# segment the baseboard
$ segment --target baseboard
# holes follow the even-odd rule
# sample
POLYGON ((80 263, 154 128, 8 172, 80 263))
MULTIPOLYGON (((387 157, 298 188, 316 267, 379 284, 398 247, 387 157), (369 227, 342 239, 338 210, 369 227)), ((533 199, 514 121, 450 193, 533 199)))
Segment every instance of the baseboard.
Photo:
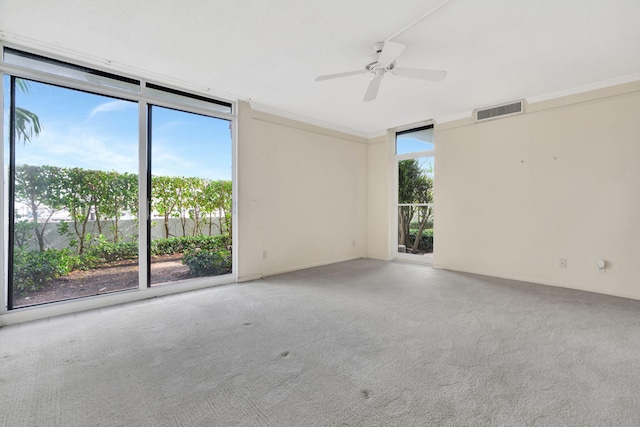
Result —
POLYGON ((237 281, 238 283, 245 282, 249 281, 262 279, 264 276, 261 274, 256 274, 252 275, 244 276, 239 277, 237 281))
POLYGON ((598 294, 636 300, 640 300, 640 296, 614 292, 603 292, 603 290, 578 287, 574 287, 566 285, 520 276, 502 275, 498 275, 479 270, 471 270, 455 268, 449 268, 438 266, 433 268, 447 271, 472 274, 484 276, 504 279, 528 283, 561 288, 598 294))
POLYGON ((359 259, 363 259, 366 257, 359 256, 355 256, 357 257, 352 257, 336 259, 317 263, 309 264, 282 270, 277 270, 273 272, 266 273, 261 277, 268 277, 292 272, 302 270, 334 264, 338 263, 351 261, 359 259))

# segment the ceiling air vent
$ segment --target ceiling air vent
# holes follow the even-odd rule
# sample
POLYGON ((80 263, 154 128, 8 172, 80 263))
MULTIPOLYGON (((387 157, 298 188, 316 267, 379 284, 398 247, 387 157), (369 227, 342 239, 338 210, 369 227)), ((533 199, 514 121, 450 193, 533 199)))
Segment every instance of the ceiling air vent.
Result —
POLYGON ((524 109, 524 101, 520 99, 520 101, 477 110, 475 110, 474 114, 476 121, 483 121, 501 117, 513 115, 522 113, 524 109))

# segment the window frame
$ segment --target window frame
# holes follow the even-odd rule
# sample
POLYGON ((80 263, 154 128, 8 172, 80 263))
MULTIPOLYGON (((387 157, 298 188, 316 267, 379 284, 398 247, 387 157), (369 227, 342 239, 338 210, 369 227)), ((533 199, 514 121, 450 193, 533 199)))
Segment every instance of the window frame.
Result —
MULTIPOLYGON (((401 154, 396 154, 397 148, 397 136, 416 130, 431 128, 435 130, 435 121, 429 120, 392 129, 390 140, 393 164, 392 168, 392 200, 390 206, 391 212, 389 217, 391 222, 389 243, 390 243, 389 249, 392 260, 411 262, 429 265, 433 264, 434 254, 418 256, 412 254, 402 253, 398 251, 398 239, 399 207, 404 206, 429 206, 433 207, 435 203, 402 204, 398 202, 399 194, 399 161, 408 160, 419 158, 432 157, 435 170, 436 154, 436 145, 434 141, 434 149, 401 154)), ((435 172, 434 174, 434 184, 435 182, 435 172)))
MULTIPOLYGON (((231 128, 232 214, 233 230, 232 273, 228 275, 190 279, 158 287, 148 287, 147 266, 140 264, 139 273, 139 285, 137 289, 44 304, 9 310, 8 279, 9 275, 8 244, 9 229, 8 218, 9 200, 13 194, 5 194, 9 189, 6 181, 0 201, 1 222, 0 233, 3 243, 0 247, 0 275, 2 279, 2 291, 0 295, 0 326, 4 316, 22 321, 78 311, 212 286, 237 282, 238 272, 237 173, 237 101, 216 98, 165 82, 132 75, 128 73, 111 70, 30 48, 9 43, 0 43, 0 90, 3 95, 0 100, 0 107, 5 111, 4 98, 5 89, 4 76, 26 79, 70 89, 136 102, 138 106, 138 138, 139 216, 140 224, 148 224, 150 216, 148 194, 150 183, 147 178, 149 149, 148 138, 150 122, 146 113, 150 105, 154 105, 229 121, 231 128), (4 48, 50 59, 63 64, 96 71, 98 75, 118 76, 127 81, 139 81, 140 91, 136 92, 49 73, 4 62, 4 48), (230 112, 226 113, 217 108, 209 108, 176 99, 151 96, 147 90, 147 83, 156 88, 165 88, 168 92, 200 100, 208 100, 214 106, 229 105, 230 112)), ((4 175, 9 165, 5 165, 5 134, 7 129, 11 132, 3 114, 0 118, 0 158, 4 175)), ((147 226, 139 226, 139 260, 148 260, 147 236, 149 231, 147 226)))

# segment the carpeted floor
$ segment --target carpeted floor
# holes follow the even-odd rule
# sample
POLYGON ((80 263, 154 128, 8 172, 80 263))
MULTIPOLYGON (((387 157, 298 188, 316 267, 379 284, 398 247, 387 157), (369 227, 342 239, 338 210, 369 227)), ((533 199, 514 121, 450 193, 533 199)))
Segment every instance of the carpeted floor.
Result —
POLYGON ((449 272, 409 264, 360 260, 270 277, 265 280, 192 292, 0 329, 0 426, 482 426, 640 426, 640 302, 569 290, 449 272))

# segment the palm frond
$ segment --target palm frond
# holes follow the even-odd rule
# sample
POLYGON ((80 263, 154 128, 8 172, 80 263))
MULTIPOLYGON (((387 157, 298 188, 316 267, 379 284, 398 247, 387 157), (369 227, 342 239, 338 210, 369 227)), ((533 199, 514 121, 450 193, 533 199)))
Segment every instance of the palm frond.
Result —
POLYGON ((39 117, 34 113, 21 107, 16 107, 16 117, 15 122, 16 140, 22 140, 23 144, 31 141, 31 138, 40 134, 42 127, 39 117))

